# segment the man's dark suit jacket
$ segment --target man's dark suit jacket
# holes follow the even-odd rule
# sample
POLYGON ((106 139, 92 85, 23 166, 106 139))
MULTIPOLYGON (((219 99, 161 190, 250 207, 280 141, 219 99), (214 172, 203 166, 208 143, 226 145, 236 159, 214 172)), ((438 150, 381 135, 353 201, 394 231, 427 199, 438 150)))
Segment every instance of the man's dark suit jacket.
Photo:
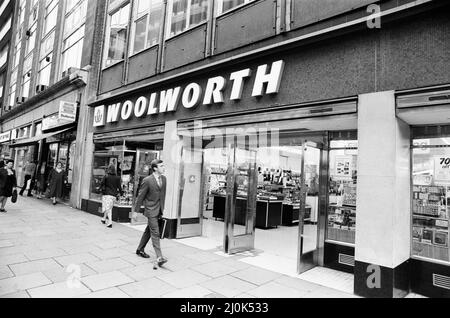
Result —
POLYGON ((152 174, 151 176, 145 178, 142 182, 137 199, 135 209, 136 212, 139 212, 142 205, 145 207, 144 215, 148 218, 152 217, 156 217, 164 211, 165 198, 166 194, 166 184, 167 184, 165 176, 161 176, 162 183, 160 188, 158 185, 155 175, 152 174))

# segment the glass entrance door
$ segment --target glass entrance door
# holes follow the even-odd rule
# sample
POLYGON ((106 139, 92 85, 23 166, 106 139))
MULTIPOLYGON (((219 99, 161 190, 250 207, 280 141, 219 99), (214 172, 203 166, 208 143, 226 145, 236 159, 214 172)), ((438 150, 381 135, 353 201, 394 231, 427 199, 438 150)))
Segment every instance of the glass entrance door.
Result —
POLYGON ((204 179, 205 173, 203 163, 204 152, 202 146, 202 139, 197 137, 192 143, 190 138, 184 138, 180 165, 179 194, 180 202, 178 206, 177 221, 177 238, 185 238, 198 236, 202 236, 203 208, 204 188, 206 183, 204 179))
MULTIPOLYGON (((159 159, 159 151, 150 150, 144 149, 137 149, 136 156, 137 156, 136 161, 135 173, 134 178, 134 195, 133 206, 136 199, 139 193, 140 186, 144 178, 148 177, 151 173, 151 162, 156 159, 159 159)), ((147 224, 148 220, 144 215, 145 214, 138 213, 136 218, 131 218, 132 225, 147 224)))
POLYGON ((225 212, 224 249, 226 254, 233 254, 254 249, 257 194, 257 152, 254 150, 247 150, 235 145, 230 145, 228 154, 229 156, 227 172, 227 188, 225 212))
POLYGON ((324 240, 323 234, 325 225, 323 221, 324 198, 327 196, 321 189, 319 181, 324 179, 321 175, 326 172, 321 169, 323 158, 323 145, 307 141, 303 141, 302 145, 300 189, 299 237, 298 252, 298 259, 297 272, 301 274, 319 265, 319 253, 322 246, 320 242, 324 240))

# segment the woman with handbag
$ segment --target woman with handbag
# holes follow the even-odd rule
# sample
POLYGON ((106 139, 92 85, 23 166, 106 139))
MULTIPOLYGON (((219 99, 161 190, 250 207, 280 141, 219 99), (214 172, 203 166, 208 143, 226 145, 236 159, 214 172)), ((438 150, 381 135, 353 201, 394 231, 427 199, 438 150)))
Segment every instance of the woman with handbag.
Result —
POLYGON ((122 195, 123 193, 121 183, 121 177, 117 176, 116 169, 114 165, 110 165, 107 170, 107 174, 103 178, 101 183, 102 199, 102 210, 104 215, 101 221, 104 225, 108 220, 107 227, 112 229, 112 210, 118 194, 122 195))
POLYGON ((0 211, 2 213, 6 213, 5 207, 7 202, 7 198, 15 196, 14 202, 17 198, 17 190, 13 189, 17 187, 17 183, 16 174, 13 168, 14 162, 13 160, 8 160, 6 166, 0 169, 0 202, 1 206, 0 211))
POLYGON ((50 199, 51 197, 54 205, 58 204, 57 203, 57 198, 63 199, 64 195, 64 189, 65 185, 67 182, 67 177, 65 172, 63 169, 63 164, 60 162, 58 162, 55 169, 52 170, 49 176, 50 199))

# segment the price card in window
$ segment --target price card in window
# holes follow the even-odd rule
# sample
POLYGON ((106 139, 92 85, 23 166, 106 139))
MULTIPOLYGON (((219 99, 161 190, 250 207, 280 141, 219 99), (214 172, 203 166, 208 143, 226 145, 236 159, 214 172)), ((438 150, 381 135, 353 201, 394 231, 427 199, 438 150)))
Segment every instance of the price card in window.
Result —
POLYGON ((440 182, 450 182, 450 156, 437 156, 435 157, 434 158, 434 173, 435 181, 440 182))

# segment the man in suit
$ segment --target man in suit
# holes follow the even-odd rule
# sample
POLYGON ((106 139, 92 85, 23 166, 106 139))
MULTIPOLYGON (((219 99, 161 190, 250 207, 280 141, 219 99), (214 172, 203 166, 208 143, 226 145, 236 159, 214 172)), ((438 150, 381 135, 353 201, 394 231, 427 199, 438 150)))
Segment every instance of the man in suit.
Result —
POLYGON ((150 256, 145 253, 145 248, 151 237, 152 242, 157 258, 158 266, 161 266, 168 261, 162 255, 160 244, 160 236, 158 223, 158 219, 162 218, 164 207, 166 191, 166 177, 164 176, 165 168, 163 161, 159 160, 155 160, 151 162, 151 167, 153 174, 143 180, 141 184, 134 211, 138 213, 143 203, 145 208, 144 214, 148 219, 148 225, 143 235, 136 254, 144 258, 149 258, 150 256))

